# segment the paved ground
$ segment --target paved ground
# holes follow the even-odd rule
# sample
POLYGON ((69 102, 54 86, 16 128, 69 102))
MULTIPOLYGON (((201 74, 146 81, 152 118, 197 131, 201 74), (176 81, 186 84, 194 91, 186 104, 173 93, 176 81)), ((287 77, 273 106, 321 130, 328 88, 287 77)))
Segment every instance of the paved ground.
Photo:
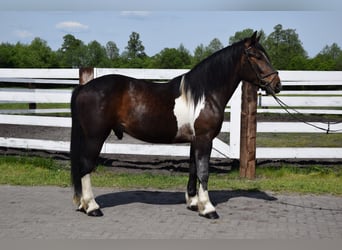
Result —
POLYGON ((111 189, 94 188, 94 192, 105 216, 98 218, 89 217, 80 212, 76 212, 71 200, 72 193, 70 188, 48 187, 30 187, 0 186, 0 239, 11 238, 19 239, 24 238, 28 239, 45 238, 55 239, 64 238, 101 238, 168 239, 195 238, 274 239, 342 239, 342 198, 330 196, 296 195, 274 195, 270 193, 238 191, 214 191, 210 193, 212 201, 216 204, 220 219, 212 221, 198 216, 196 212, 186 210, 184 202, 184 193, 177 191, 126 191, 111 189))

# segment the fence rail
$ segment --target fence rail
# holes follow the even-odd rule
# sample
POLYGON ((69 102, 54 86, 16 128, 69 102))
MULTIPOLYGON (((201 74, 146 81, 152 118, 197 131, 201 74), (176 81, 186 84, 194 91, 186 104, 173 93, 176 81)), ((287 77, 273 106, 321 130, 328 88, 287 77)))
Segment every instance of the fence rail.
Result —
MULTIPOLYGON (((9 88, 10 83, 23 83, 67 85, 73 86, 79 82, 79 69, 0 69, 0 82, 6 83, 6 88, 0 88, 0 103, 14 102, 19 103, 69 103, 72 89, 49 89, 9 88)), ((296 107, 300 111, 305 113, 342 115, 342 90, 296 90, 282 92, 279 97, 290 106, 296 107)), ((221 132, 230 132, 230 140, 228 144, 216 138, 213 144, 214 149, 212 156, 222 158, 222 157, 239 158, 240 144, 239 138, 240 128, 241 88, 239 87, 228 104, 226 111, 230 113, 231 120, 223 123, 221 132)), ((279 71, 284 86, 325 86, 333 86, 341 88, 342 84, 342 72, 290 71, 279 71)), ((158 155, 189 156, 189 146, 181 145, 127 144, 123 143, 117 144, 105 143, 101 153, 108 153, 158 155)), ((342 158, 342 148, 298 148, 289 147, 285 148, 257 148, 256 158, 342 158)), ((11 111, 1 110, 0 124, 26 125, 56 127, 64 127, 68 128, 72 125, 70 118, 62 117, 23 115, 11 115, 10 113, 21 111, 11 111)), ((189 70, 139 69, 94 69, 94 77, 110 74, 122 74, 138 78, 160 81, 164 81, 186 72, 189 70)), ((38 140, 27 138, 15 138, 1 137, 0 142, 1 147, 41 149, 67 152, 69 148, 69 142, 65 141, 38 140)), ((257 132, 268 133, 321 133, 322 131, 297 122, 258 122, 257 127, 257 132)), ((260 92, 258 112, 280 113, 284 112, 272 98, 260 92)), ((330 130, 342 130, 342 124, 331 124, 330 130)), ((53 109, 51 112, 69 112, 69 109, 53 109)), ((26 110, 25 113, 35 113, 41 110, 26 110)), ((322 127, 327 125, 321 123, 314 124, 322 127)))

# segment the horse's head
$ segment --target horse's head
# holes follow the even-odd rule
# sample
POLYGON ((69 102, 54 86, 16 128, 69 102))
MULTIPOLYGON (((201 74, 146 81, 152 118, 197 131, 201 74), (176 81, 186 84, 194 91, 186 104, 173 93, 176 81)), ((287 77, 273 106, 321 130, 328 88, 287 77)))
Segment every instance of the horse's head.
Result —
POLYGON ((266 52, 259 42, 260 37, 261 36, 257 37, 257 32, 255 32, 251 37, 244 40, 244 54, 242 60, 242 79, 256 85, 265 90, 268 94, 272 94, 279 93, 281 89, 281 82, 277 72, 272 66, 268 56, 266 52))

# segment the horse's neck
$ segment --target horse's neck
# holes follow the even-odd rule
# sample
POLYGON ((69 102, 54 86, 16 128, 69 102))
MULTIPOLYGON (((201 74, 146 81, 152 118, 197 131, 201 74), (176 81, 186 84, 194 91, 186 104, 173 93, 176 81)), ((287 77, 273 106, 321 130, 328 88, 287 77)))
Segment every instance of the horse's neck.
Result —
MULTIPOLYGON (((224 78, 220 79, 219 87, 215 89, 211 94, 215 95, 222 109, 226 109, 225 108, 228 102, 231 98, 238 86, 242 79, 241 78, 239 73, 240 71, 240 65, 235 63, 235 67, 230 70, 224 78)), ((223 70, 225 69, 220 69, 223 70)))
POLYGON ((219 54, 215 57, 208 60, 202 63, 197 66, 187 74, 186 79, 192 89, 197 88, 196 84, 200 84, 200 88, 204 91, 203 95, 210 95, 220 107, 220 109, 224 109, 225 107, 241 80, 240 74, 241 68, 240 60, 242 55, 240 50, 236 50, 233 54, 231 51, 223 51, 224 54, 219 54), (203 74, 204 71, 207 74, 203 74))
POLYGON ((216 91, 212 94, 216 95, 216 100, 217 98, 218 105, 220 105, 220 108, 224 110, 228 102, 231 98, 238 86, 241 80, 239 78, 235 77, 232 77, 235 79, 231 79, 227 81, 229 82, 223 83, 223 88, 216 91))

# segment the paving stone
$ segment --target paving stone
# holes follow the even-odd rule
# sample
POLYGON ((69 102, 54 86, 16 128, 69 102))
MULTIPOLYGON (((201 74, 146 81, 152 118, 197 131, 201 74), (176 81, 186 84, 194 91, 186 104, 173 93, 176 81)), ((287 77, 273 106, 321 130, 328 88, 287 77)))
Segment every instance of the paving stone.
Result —
POLYGON ((0 189, 1 204, 0 209, 0 239, 145 239, 204 239, 208 238, 227 239, 342 239, 342 198, 328 195, 281 195, 263 192, 231 191, 211 191, 210 196, 220 216, 219 220, 208 220, 201 217, 195 212, 186 209, 185 204, 184 193, 179 191, 139 190, 121 190, 105 188, 94 188, 96 199, 102 208, 105 216, 98 218, 93 218, 76 211, 71 199, 72 193, 71 188, 49 187, 24 187, 2 185, 0 189))

